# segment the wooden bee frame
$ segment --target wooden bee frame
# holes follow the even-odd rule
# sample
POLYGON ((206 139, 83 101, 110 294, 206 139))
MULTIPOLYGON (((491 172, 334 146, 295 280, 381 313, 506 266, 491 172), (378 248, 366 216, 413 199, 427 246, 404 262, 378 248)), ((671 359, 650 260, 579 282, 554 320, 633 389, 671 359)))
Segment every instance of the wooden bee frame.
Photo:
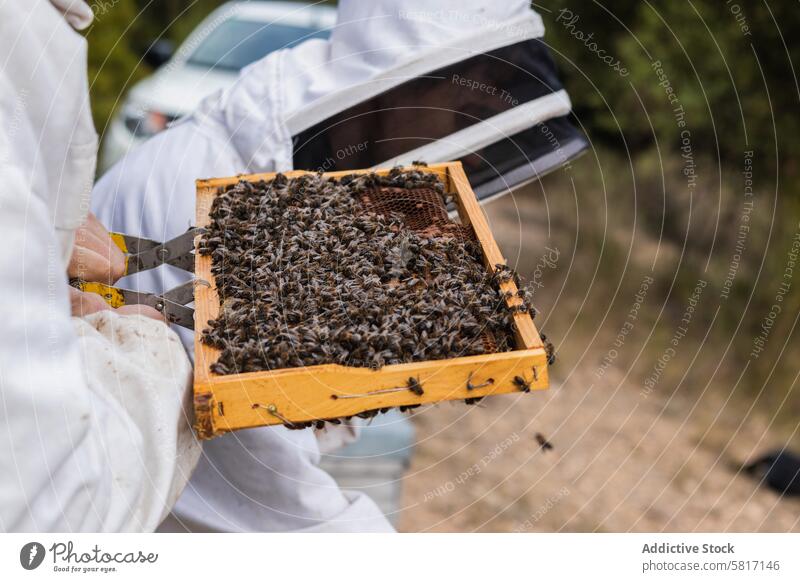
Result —
MULTIPOLYGON (((214 278, 211 272, 211 257, 196 253, 196 276, 210 283, 210 287, 197 286, 195 293, 195 366, 194 389, 195 428, 200 438, 208 439, 233 430, 286 423, 296 423, 351 416, 369 410, 481 397, 497 394, 519 392, 527 384, 530 390, 546 389, 548 385, 547 356, 540 336, 528 312, 514 312, 517 349, 509 352, 391 365, 376 370, 332 364, 218 376, 210 371, 220 352, 200 342, 201 333, 219 313, 220 305, 214 278), (423 388, 421 395, 410 389, 392 390, 412 386, 416 383, 423 388)), ((494 273, 496 264, 506 264, 459 161, 415 168, 438 174, 455 201, 462 224, 471 225, 481 246, 486 267, 494 273)), ((273 180, 275 172, 197 181, 196 225, 201 227, 208 226, 211 205, 220 188, 242 181, 273 180)), ((507 305, 511 308, 521 303, 515 281, 500 282, 501 291, 509 291, 507 305)), ((373 170, 327 172, 326 176, 337 177, 355 173, 367 173, 373 170)), ((304 171, 284 172, 289 177, 303 175, 304 171)), ((389 168, 375 172, 386 175, 389 168)))

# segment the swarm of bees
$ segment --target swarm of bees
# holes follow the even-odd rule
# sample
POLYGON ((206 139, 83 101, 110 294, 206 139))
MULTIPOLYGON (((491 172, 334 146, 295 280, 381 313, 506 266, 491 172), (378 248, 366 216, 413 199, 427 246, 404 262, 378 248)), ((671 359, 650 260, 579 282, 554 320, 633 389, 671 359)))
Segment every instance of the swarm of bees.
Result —
POLYGON ((361 174, 334 179, 318 173, 291 178, 279 174, 270 182, 240 182, 217 195, 210 213, 210 223, 200 243, 200 253, 212 256, 212 268, 221 302, 219 315, 204 332, 201 340, 221 351, 211 370, 220 375, 332 363, 377 369, 386 365, 473 355, 514 349, 513 313, 497 284, 517 276, 505 265, 490 276, 483 264, 480 246, 464 227, 447 219, 445 187, 434 173, 396 168, 387 175, 361 174), (427 215, 421 194, 426 193, 425 204, 436 206, 427 215), (385 192, 401 195, 395 205, 385 192))

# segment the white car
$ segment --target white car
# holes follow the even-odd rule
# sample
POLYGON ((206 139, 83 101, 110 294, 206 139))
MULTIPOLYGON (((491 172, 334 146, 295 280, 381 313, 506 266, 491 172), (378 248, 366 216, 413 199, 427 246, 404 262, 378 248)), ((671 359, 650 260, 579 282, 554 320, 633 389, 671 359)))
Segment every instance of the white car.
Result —
POLYGON ((101 169, 106 170, 125 154, 129 149, 166 128, 171 121, 191 112, 206 95, 231 85, 243 67, 278 49, 290 47, 309 38, 327 37, 336 20, 336 11, 334 7, 293 2, 251 1, 247 2, 228 2, 210 14, 182 44, 173 56, 164 53, 165 44, 155 44, 149 56, 157 65, 163 63, 154 74, 133 86, 124 104, 116 114, 104 139, 101 160, 101 169))

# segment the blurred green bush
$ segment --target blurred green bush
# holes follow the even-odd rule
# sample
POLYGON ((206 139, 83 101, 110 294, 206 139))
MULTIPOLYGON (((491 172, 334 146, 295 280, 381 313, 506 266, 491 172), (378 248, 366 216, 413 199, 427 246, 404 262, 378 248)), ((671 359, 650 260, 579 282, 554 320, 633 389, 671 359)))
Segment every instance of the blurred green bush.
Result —
POLYGON ((142 60, 142 56, 153 42, 160 39, 170 40, 177 46, 207 14, 224 2, 220 0, 90 0, 89 4, 95 15, 95 20, 86 33, 89 45, 89 79, 93 114, 97 131, 102 135, 116 108, 122 104, 125 92, 134 83, 153 71, 142 60))
POLYGON ((652 64, 659 61, 685 113, 697 154, 739 161, 746 147, 756 147, 774 162, 777 140, 781 162, 786 164, 800 149, 800 116, 794 115, 800 95, 793 63, 800 61, 800 44, 792 41, 800 30, 800 9, 788 2, 751 3, 728 1, 605 3, 583 0, 566 3, 546 0, 537 4, 547 27, 546 40, 557 54, 566 83, 572 94, 576 113, 594 139, 621 149, 624 141, 631 150, 649 146, 657 139, 667 149, 679 142, 680 129, 652 64), (618 60, 629 74, 620 76, 598 54, 618 60))

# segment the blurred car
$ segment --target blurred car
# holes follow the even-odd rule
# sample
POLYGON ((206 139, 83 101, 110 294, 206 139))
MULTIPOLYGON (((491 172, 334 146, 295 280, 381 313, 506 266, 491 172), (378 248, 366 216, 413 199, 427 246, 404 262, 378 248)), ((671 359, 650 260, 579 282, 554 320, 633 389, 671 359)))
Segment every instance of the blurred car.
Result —
POLYGON ((244 1, 226 3, 211 13, 187 38, 174 53, 168 41, 156 41, 150 48, 143 59, 157 69, 154 74, 133 85, 124 103, 113 119, 104 138, 100 169, 106 170, 134 146, 166 128, 170 122, 191 112, 204 97, 233 83, 242 68, 276 50, 287 48, 311 38, 326 38, 336 20, 336 8, 299 2, 244 1))

